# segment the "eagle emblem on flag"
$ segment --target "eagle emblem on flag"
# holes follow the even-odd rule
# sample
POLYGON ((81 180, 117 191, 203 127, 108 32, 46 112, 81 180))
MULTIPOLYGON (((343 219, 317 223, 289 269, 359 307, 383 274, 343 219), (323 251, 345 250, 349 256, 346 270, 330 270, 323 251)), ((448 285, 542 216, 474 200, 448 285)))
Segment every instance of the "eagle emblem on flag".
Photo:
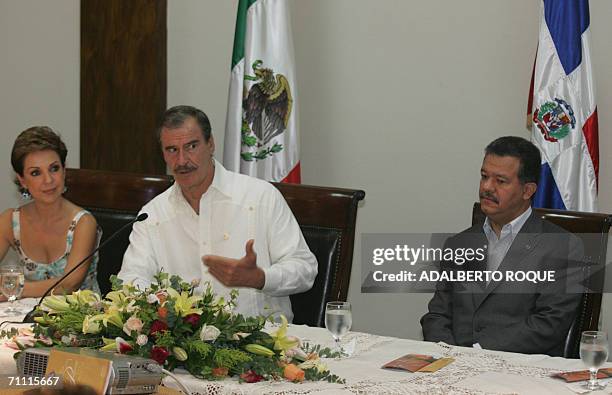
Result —
POLYGON ((289 83, 285 76, 275 72, 271 69, 262 67, 262 60, 256 60, 252 65, 254 76, 245 75, 244 80, 254 82, 247 91, 245 87, 245 96, 242 103, 243 107, 241 138, 242 145, 247 147, 247 151, 241 152, 241 158, 247 161, 264 159, 273 154, 282 151, 283 146, 275 142, 271 147, 267 147, 274 137, 278 136, 286 130, 292 110, 293 100, 289 83), (255 152, 250 150, 256 148, 255 152))
POLYGON ((576 125, 576 120, 573 109, 567 102, 561 99, 555 98, 554 101, 547 101, 534 111, 533 120, 544 137, 545 141, 555 142, 567 136, 576 125))

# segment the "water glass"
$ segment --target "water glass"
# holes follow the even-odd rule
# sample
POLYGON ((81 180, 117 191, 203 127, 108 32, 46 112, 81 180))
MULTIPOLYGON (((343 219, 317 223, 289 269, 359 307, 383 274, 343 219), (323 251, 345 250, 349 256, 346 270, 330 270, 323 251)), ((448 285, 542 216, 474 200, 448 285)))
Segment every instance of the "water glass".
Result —
POLYGON ((352 321, 351 306, 349 302, 336 301, 332 302, 327 302, 326 307, 325 324, 327 329, 333 336, 335 344, 337 350, 341 350, 340 344, 341 339, 350 329, 352 325, 352 321))
POLYGON ((6 315, 18 315, 22 313, 22 311, 16 308, 14 304, 15 301, 20 298, 24 285, 25 281, 23 269, 21 266, 13 265, 8 265, 0 267, 0 292, 6 297, 10 304, 3 312, 6 315))
POLYGON ((597 380, 597 373, 600 366, 607 361, 608 353, 608 346, 607 333, 600 331, 586 331, 582 333, 580 344, 580 358, 589 370, 590 376, 590 380, 583 386, 590 391, 603 389, 605 386, 600 384, 597 380))

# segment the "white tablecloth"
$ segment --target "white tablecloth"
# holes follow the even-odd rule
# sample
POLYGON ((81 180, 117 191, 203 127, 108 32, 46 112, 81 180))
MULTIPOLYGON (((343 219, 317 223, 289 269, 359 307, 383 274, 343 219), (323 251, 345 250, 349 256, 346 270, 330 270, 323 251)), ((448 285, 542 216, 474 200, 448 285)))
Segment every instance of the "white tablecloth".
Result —
MULTIPOLYGON (((254 384, 240 384, 236 379, 211 382, 196 379, 186 373, 178 372, 178 377, 196 394, 320 394, 482 394, 575 394, 563 380, 550 378, 551 373, 585 369, 581 361, 541 355, 530 355, 489 351, 374 335, 356 332, 345 335, 344 343, 354 342, 355 348, 352 357, 326 361, 332 372, 346 379, 346 384, 331 384, 324 382, 305 382, 298 384, 283 382, 262 382, 254 384), (408 353, 414 353, 455 358, 455 362, 434 373, 411 373, 381 369, 382 364, 408 353)), ((289 333, 311 343, 332 346, 331 336, 324 328, 290 325, 289 333)), ((5 374, 16 373, 16 368, 12 358, 13 351, 3 345, 0 349, 0 372, 5 374)), ((168 378, 164 382, 169 386, 174 386, 173 381, 168 378)), ((31 306, 32 302, 27 300, 20 303, 31 306)))

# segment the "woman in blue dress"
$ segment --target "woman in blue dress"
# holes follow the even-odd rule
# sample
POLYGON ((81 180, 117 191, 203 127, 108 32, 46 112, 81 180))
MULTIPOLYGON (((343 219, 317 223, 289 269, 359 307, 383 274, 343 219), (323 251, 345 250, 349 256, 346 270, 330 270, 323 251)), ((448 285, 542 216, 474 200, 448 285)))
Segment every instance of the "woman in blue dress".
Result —
MULTIPOLYGON (((15 181, 26 202, 21 207, 4 211, 0 216, 0 259, 4 258, 9 248, 13 248, 18 255, 26 277, 26 281, 22 297, 40 297, 58 278, 71 269, 94 250, 99 242, 100 234, 95 218, 88 212, 64 198, 65 186, 65 164, 67 149, 60 137, 50 127, 36 126, 23 131, 16 139, 11 154, 11 162, 16 175, 15 181)), ((55 287, 55 294, 68 293, 78 289, 89 289, 99 292, 96 276, 97 254, 55 287)))

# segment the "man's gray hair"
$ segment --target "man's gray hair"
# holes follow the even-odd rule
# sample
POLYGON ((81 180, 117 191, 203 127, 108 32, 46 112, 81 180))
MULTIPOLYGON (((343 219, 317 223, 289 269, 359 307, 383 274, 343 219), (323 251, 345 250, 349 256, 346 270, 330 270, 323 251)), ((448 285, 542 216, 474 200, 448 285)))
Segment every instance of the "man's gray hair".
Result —
POLYGON ((174 129, 180 127, 188 118, 193 117, 197 122, 202 132, 205 142, 208 142, 211 136, 211 125, 208 117, 204 112, 192 106, 184 105, 180 105, 169 108, 164 114, 161 126, 158 128, 157 133, 158 140, 160 141, 161 131, 164 128, 174 129))

